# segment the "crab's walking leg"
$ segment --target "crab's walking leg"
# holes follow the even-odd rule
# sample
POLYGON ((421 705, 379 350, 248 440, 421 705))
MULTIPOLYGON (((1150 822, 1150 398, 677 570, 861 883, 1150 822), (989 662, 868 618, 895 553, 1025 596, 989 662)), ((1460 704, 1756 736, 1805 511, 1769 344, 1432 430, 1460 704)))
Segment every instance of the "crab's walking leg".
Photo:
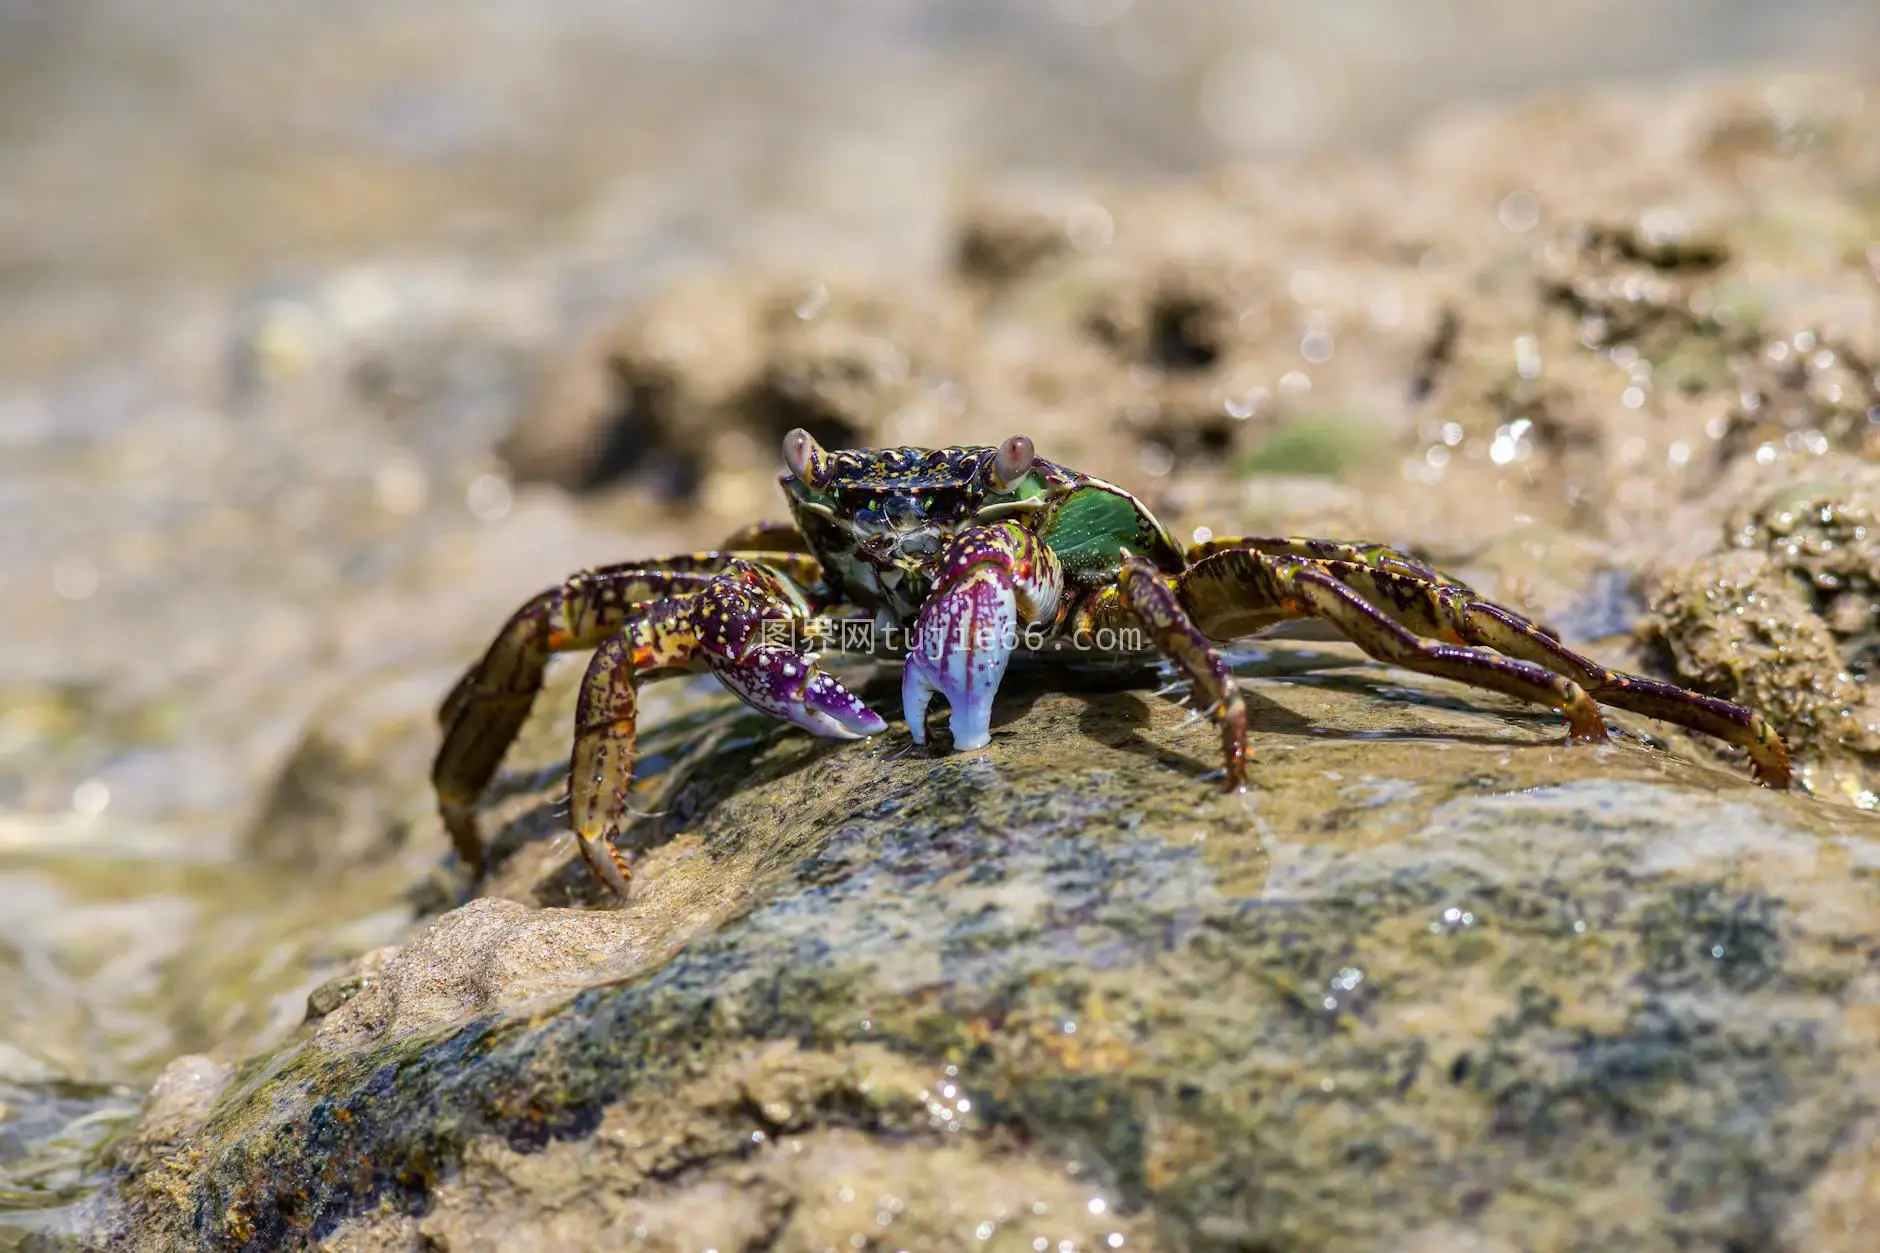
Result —
POLYGON ((570 821, 582 853, 595 877, 624 900, 631 875, 626 861, 610 838, 628 801, 637 732, 637 682, 660 670, 697 669, 699 648, 689 600, 656 601, 600 645, 591 658, 579 691, 570 774, 570 821))
POLYGON ((1787 744, 1766 720, 1749 709, 1660 681, 1610 670, 1570 650, 1538 625, 1481 597, 1464 584, 1399 551, 1382 545, 1298 538, 1224 538, 1190 547, 1189 562, 1240 547, 1268 555, 1309 558, 1403 625, 1419 633, 1490 648, 1572 678, 1600 702, 1707 734, 1744 749, 1754 774, 1771 788, 1784 789, 1791 783, 1787 744))
POLYGON ((635 605, 659 597, 680 596, 703 590, 715 573, 664 568, 621 566, 586 571, 531 599, 508 620, 480 661, 457 682, 438 712, 444 736, 432 770, 442 818, 461 859, 480 874, 484 849, 474 821, 474 807, 529 714, 551 654, 595 647, 621 627, 635 605))
POLYGON ((730 550, 771 553, 810 553, 812 548, 800 529, 792 523, 760 522, 740 529, 724 542, 723 548, 730 550))
POLYGON ((1616 672, 1570 650, 1532 622, 1507 609, 1484 600, 1459 583, 1435 585, 1400 573, 1330 560, 1319 565, 1323 571, 1364 595, 1366 599, 1412 630, 1473 645, 1485 646, 1573 679, 1600 702, 1707 734, 1744 749, 1757 778, 1776 790, 1790 786, 1788 747, 1771 725, 1759 715, 1740 706, 1653 679, 1616 672))
POLYGON ((1014 523, 1004 522, 960 531, 943 554, 932 589, 917 618, 903 677, 904 714, 915 744, 926 742, 925 713, 935 692, 944 697, 950 708, 949 726, 956 749, 975 749, 989 743, 991 707, 1022 625, 1049 622, 1055 617, 1063 584, 1062 570, 1054 553, 1034 535, 1014 523))
MULTIPOLYGON (((1224 551, 1203 559, 1179 578, 1182 601, 1209 637, 1222 638, 1241 633, 1250 614, 1269 623, 1275 616, 1323 618, 1377 660, 1553 707, 1566 716, 1572 740, 1604 741, 1608 734, 1596 703, 1575 680, 1531 662, 1482 652, 1461 644, 1421 639, 1407 621, 1422 629, 1432 624, 1419 616, 1415 605, 1429 595, 1433 607, 1441 588, 1410 576, 1367 566, 1263 554, 1245 549, 1224 551), (1340 579, 1341 573, 1375 595, 1375 603, 1340 579)), ((1425 633, 1455 638, 1435 629, 1425 633)))
POLYGON ((442 819, 463 862, 480 874, 484 849, 474 821, 474 807, 529 714, 551 654, 594 648, 623 626, 636 606, 660 598, 688 596, 704 590, 721 572, 754 559, 802 587, 819 587, 823 576, 819 564, 809 555, 707 551, 645 563, 612 565, 584 571, 531 599, 512 615, 481 658, 455 685, 438 712, 444 737, 432 771, 442 819))
POLYGON ((1402 551, 1382 544, 1318 539, 1303 537, 1224 537, 1193 544, 1186 551, 1186 561, 1191 566, 1216 553, 1234 550, 1249 550, 1269 556, 1296 557, 1319 562, 1342 561, 1410 574, 1436 584, 1468 590, 1465 585, 1402 551))
POLYGON ((809 606, 794 587, 761 565, 740 562, 733 565, 695 596, 652 604, 597 649, 581 684, 570 776, 571 821, 582 852, 596 876, 621 896, 627 892, 628 870, 611 839, 628 804, 637 729, 637 680, 656 670, 709 668, 725 686, 751 706, 824 737, 857 738, 885 729, 883 721, 837 680, 822 671, 815 655, 794 646, 805 635, 809 606))
POLYGON ((1159 649, 1173 660, 1189 682, 1198 709, 1206 711, 1220 729, 1226 789, 1236 791, 1244 784, 1246 765, 1246 714, 1244 698, 1224 658, 1187 614, 1167 577, 1145 558, 1131 556, 1124 561, 1113 593, 1104 588, 1090 605, 1079 608, 1080 619, 1102 626, 1132 619, 1146 629, 1159 649))

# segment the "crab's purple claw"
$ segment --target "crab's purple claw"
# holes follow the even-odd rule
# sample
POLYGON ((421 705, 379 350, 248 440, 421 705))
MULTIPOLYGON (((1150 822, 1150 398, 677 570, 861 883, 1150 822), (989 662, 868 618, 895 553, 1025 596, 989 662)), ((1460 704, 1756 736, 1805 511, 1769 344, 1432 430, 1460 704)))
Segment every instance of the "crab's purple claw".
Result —
POLYGON ((944 592, 927 600, 918 618, 903 677, 904 715, 915 743, 925 743, 924 715, 934 693, 942 695, 950 706, 950 728, 956 749, 977 749, 989 743, 991 706, 1016 642, 1018 615, 1011 575, 1003 568, 989 565, 977 567, 944 592))
POLYGON ((820 737, 853 740, 885 730, 886 723, 840 682, 822 670, 812 657, 778 645, 757 646, 737 662, 713 663, 712 669, 722 683, 753 708, 786 720, 820 737))

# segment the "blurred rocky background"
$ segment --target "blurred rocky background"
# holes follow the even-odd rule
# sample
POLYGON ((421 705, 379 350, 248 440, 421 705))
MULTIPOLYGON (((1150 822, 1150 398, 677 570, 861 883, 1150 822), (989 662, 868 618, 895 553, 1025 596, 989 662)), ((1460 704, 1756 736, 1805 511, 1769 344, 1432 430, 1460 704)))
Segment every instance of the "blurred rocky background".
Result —
POLYGON ((77 1200, 162 1066, 184 1052, 235 1058, 281 1039, 303 1018, 309 989, 404 934, 444 851, 424 788, 436 696, 517 600, 581 564, 693 547, 777 509, 777 436, 804 424, 832 443, 993 441, 1022 427, 1047 455, 1131 485, 1184 532, 1288 529, 1413 545, 1609 658, 1759 704, 1797 741, 1814 792, 1853 811, 1874 806, 1876 525, 1880 372, 1880 12, 1862 1, 1286 3, 1123 0, 614 3, 0 2, 0 993, 0 1248, 77 1200))

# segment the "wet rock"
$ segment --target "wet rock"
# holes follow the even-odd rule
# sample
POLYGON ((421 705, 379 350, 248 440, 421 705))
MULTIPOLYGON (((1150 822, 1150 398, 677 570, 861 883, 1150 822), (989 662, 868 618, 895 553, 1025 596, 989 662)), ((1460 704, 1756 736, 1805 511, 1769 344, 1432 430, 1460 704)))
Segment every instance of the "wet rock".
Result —
POLYGON ((1867 679, 1876 653, 1875 597, 1880 594, 1879 470, 1858 461, 1843 459, 1792 467, 1790 483, 1763 490, 1730 516, 1725 528, 1733 548, 1663 577, 1651 615, 1640 625, 1645 639, 1661 649, 1670 671, 1681 681, 1763 710, 1802 755, 1804 778, 1820 792, 1871 808, 1876 805, 1871 761, 1880 748, 1880 708, 1872 701, 1867 679))
MULTIPOLYGON (((479 899, 371 961, 366 984, 271 1055, 242 1065, 183 1154, 126 1174, 92 1214, 96 1246, 379 1250, 607 1247, 1026 1249, 1048 1245, 1169 1249, 1443 1247, 1860 1249, 1880 1221, 1861 1146, 1880 1110, 1880 1039, 1872 1030, 1880 924, 1880 818, 1761 788, 1625 737, 1605 748, 1568 748, 1551 715, 1320 649, 1286 645, 1244 658, 1254 749, 1248 793, 1224 796, 1208 784, 1215 736, 1168 698, 1014 672, 988 750, 964 755, 912 751, 904 731, 833 746, 705 706, 692 719, 728 718, 739 731, 675 785, 668 813, 637 832, 637 894, 619 910, 539 909, 521 899, 479 899)), ((558 823, 565 676, 513 758, 490 817, 544 833, 558 823)), ((570 851, 551 836, 497 877, 510 897, 555 896, 570 851)))
POLYGON ((216 1099, 228 1085, 234 1069, 229 1063, 205 1055, 183 1055, 164 1068, 144 1100, 135 1137, 113 1147, 106 1157, 120 1168, 137 1171, 150 1178, 167 1169, 165 1160, 180 1152, 187 1155, 188 1146, 206 1122, 216 1099))
POLYGON ((651 306, 620 318, 568 353, 546 382, 535 418, 521 425, 505 453, 524 478, 545 478, 581 491, 625 484, 640 487, 656 500, 683 502, 726 514, 748 509, 767 496, 775 477, 776 448, 787 430, 804 426, 831 448, 879 444, 889 416, 927 404, 952 375, 947 366, 966 327, 964 293, 939 287, 918 300, 862 285, 769 276, 699 280, 671 290, 651 306))
POLYGON ((967 280, 980 282, 995 291, 1014 281, 1034 276, 1037 271, 1078 248, 1099 248, 1108 244, 1115 226, 1102 206, 1059 193, 1037 190, 1025 195, 1011 190, 965 209, 954 246, 954 269, 967 280))
POLYGON ((894 273, 764 270, 656 291, 569 352, 513 447, 517 466, 575 486, 634 481, 655 497, 703 505, 716 530, 769 507, 776 435, 804 424, 829 443, 998 442, 1019 421, 1051 456, 1130 486, 1185 527, 1232 525, 1255 476, 1280 471, 1361 483, 1376 500, 1378 537, 1454 541, 1538 519, 1628 547, 1620 566, 1641 573, 1670 514, 1747 457, 1867 450, 1880 389, 1880 307, 1870 250, 1876 220, 1860 188, 1880 171, 1873 103, 1857 89, 1824 83, 1799 100, 1778 85, 1565 96, 1433 126, 1398 154, 1362 164, 1309 156, 1228 170, 1203 183, 986 193, 960 214, 938 256, 915 256, 894 273), (1717 145, 1723 134, 1786 134, 1772 147, 1717 145), (1356 439, 1315 442, 1307 431, 1349 431, 1356 439))

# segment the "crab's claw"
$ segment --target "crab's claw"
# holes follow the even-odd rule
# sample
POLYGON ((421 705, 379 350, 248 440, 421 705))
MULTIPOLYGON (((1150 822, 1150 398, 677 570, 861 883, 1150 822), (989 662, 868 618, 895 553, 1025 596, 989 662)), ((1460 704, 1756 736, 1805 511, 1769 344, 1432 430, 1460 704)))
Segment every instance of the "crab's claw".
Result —
POLYGON ((843 684, 820 668, 813 656, 774 644, 755 647, 736 661, 713 661, 712 669, 722 683, 753 708, 788 721, 820 737, 853 740, 885 730, 886 723, 843 684))
POLYGON ((935 692, 944 697, 950 708, 950 728, 956 749, 977 749, 989 743, 991 707, 1016 642, 1019 617, 1011 573, 999 565, 979 565, 945 591, 929 599, 919 615, 903 676, 904 715, 915 743, 925 743, 925 712, 935 692))

